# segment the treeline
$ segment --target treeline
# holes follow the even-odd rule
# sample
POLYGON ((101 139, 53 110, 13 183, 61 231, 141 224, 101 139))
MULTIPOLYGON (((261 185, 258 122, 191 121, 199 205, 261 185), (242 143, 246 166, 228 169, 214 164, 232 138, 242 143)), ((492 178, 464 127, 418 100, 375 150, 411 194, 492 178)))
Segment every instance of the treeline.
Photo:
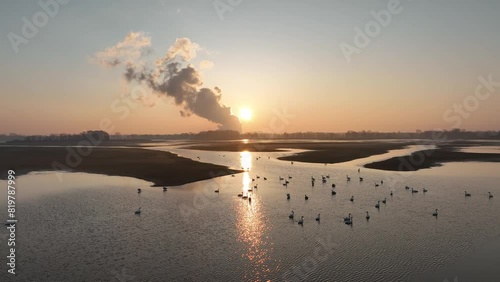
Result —
POLYGON ((458 129, 454 129, 449 131, 427 131, 405 132, 384 132, 362 131, 350 131, 343 133, 313 132, 301 132, 276 134, 268 133, 249 133, 241 134, 240 138, 255 139, 261 138, 265 139, 269 138, 274 139, 309 139, 332 140, 354 140, 377 139, 434 139, 438 138, 455 139, 500 139, 500 131, 466 131, 458 129))
POLYGON ((55 142, 78 141, 91 138, 106 141, 135 141, 139 140, 144 141, 181 140, 223 140, 246 139, 307 139, 330 140, 360 140, 383 139, 430 139, 453 140, 459 139, 468 140, 476 139, 495 140, 500 140, 500 131, 467 131, 459 129, 452 129, 454 130, 434 131, 398 132, 349 131, 344 133, 312 132, 278 133, 265 133, 259 132, 241 133, 229 130, 205 131, 197 133, 165 134, 136 134, 126 135, 120 134, 110 135, 106 132, 97 130, 83 132, 79 134, 53 134, 44 136, 40 135, 28 136, 16 136, 15 140, 9 142, 55 142))
POLYGON ((362 131, 350 131, 343 133, 315 132, 276 133, 264 133, 260 132, 240 133, 236 131, 226 130, 222 131, 204 131, 197 133, 169 134, 165 135, 112 135, 110 139, 123 139, 132 140, 136 139, 163 140, 177 139, 212 140, 216 139, 220 140, 243 139, 308 139, 331 140, 349 140, 382 139, 434 139, 438 138, 445 139, 500 139, 500 131, 468 131, 457 129, 446 131, 427 131, 405 132, 384 132, 362 131))
POLYGON ((8 141, 13 143, 34 142, 77 142, 87 140, 99 140, 100 142, 105 141, 110 141, 110 136, 107 132, 100 130, 92 130, 90 131, 85 131, 78 134, 61 134, 39 135, 34 135, 19 137, 15 139, 8 141))
POLYGON ((3 142, 10 141, 22 138, 24 138, 24 136, 13 133, 9 133, 11 134, 0 134, 0 142, 3 142))

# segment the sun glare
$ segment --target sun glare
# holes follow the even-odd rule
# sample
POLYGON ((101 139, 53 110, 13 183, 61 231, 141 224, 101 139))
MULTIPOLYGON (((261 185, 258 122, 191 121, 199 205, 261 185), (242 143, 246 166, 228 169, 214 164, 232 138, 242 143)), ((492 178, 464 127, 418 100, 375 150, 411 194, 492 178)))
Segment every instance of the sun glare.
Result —
POLYGON ((248 121, 252 119, 252 111, 248 108, 241 108, 240 111, 239 115, 240 119, 244 121, 248 121))

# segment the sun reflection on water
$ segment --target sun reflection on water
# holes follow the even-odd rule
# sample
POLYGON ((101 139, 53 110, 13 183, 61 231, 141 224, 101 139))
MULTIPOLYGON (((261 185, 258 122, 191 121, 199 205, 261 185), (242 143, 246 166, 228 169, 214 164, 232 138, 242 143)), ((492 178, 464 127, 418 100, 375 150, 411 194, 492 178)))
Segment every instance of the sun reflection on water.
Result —
POLYGON ((242 151, 244 152, 240 152, 240 160, 242 169, 248 171, 252 168, 252 157, 251 153, 247 151, 242 151))
MULTIPOLYGON (((252 189, 253 181, 247 170, 243 175, 243 194, 248 195, 251 200, 243 200, 236 205, 237 220, 236 225, 238 233, 238 240, 242 243, 244 248, 243 259, 248 260, 252 267, 245 270, 245 280, 265 281, 267 276, 271 273, 270 262, 270 254, 272 250, 272 243, 268 243, 263 239, 269 227, 266 217, 263 213, 260 198, 256 191, 248 191, 252 189)), ((250 168, 251 164, 252 156, 250 152, 241 152, 241 166, 245 168, 250 168)))

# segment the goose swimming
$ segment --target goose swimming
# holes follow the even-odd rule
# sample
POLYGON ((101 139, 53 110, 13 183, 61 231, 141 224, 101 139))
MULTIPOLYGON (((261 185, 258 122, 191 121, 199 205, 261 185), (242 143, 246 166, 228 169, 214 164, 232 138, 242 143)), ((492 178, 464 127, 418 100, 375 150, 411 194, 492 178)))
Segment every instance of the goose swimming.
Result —
POLYGON ((488 192, 489 196, 487 197, 492 198, 493 198, 493 194, 492 196, 491 192, 488 192))
POLYGON ((289 216, 290 219, 293 219, 294 217, 294 212, 293 210, 289 216))
POLYGON ((320 221, 320 215, 319 213, 315 220, 318 221, 320 221))
POLYGON ((468 194, 466 190, 465 193, 465 197, 470 197, 471 195, 469 192, 468 194))
POLYGON ((135 213, 136 214, 141 214, 141 207, 138 207, 140 208, 136 210, 135 213))
POLYGON ((366 219, 369 220, 370 218, 369 212, 367 210, 366 212, 366 219))
POLYGON ((309 198, 306 194, 305 196, 305 200, 308 200, 309 198))

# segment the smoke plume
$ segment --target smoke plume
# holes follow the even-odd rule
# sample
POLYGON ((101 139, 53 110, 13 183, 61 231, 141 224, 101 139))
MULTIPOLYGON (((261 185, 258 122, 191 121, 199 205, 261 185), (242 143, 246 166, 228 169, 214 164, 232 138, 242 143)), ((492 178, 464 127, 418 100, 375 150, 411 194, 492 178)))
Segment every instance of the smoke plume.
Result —
MULTIPOLYGON (((180 113, 184 118, 193 114, 218 124, 219 129, 241 131, 241 121, 231 113, 231 108, 221 103, 221 91, 217 86, 213 89, 203 87, 203 80, 201 74, 189 61, 195 58, 200 48, 199 44, 194 43, 188 38, 178 38, 173 45, 169 48, 164 56, 158 59, 152 64, 140 59, 151 53, 151 38, 140 32, 130 32, 124 40, 111 47, 96 53, 93 58, 94 61, 106 67, 124 67, 124 77, 129 82, 136 82, 146 86, 158 94, 173 98, 175 104, 181 107, 180 113)), ((203 65, 213 65, 208 61, 203 61, 203 65)))

